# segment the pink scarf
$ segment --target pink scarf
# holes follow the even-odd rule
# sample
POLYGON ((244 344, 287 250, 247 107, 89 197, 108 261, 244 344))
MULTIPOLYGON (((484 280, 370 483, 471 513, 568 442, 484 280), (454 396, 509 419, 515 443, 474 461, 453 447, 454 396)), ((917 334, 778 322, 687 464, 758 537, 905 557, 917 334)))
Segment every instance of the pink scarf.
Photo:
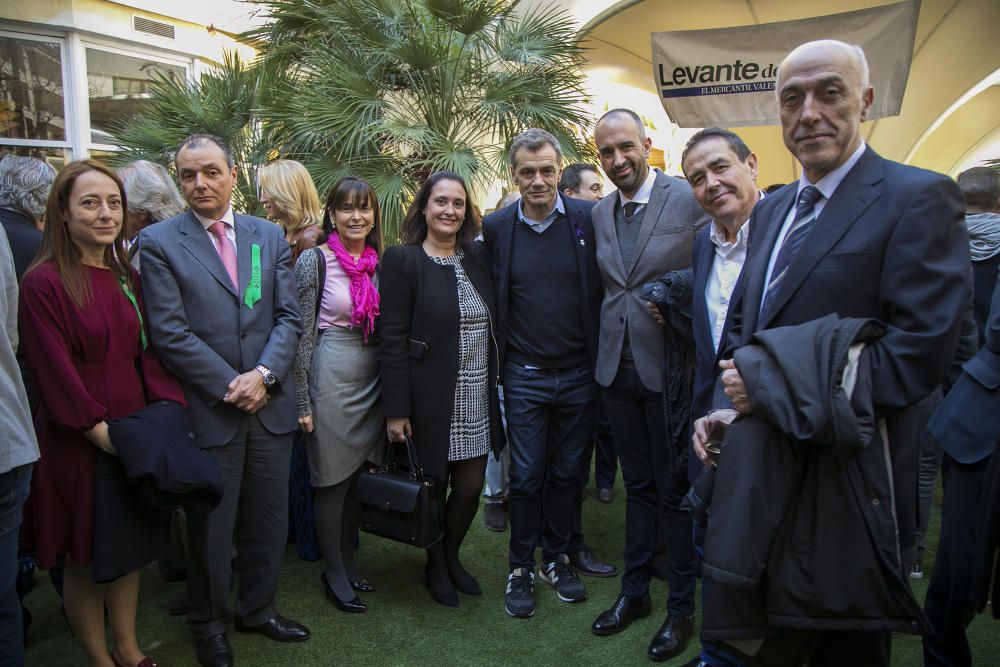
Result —
POLYGON ((338 234, 335 231, 328 236, 327 245, 335 255, 350 280, 350 294, 353 306, 351 317, 352 326, 362 325, 363 340, 367 342, 369 334, 374 331, 376 319, 380 313, 379 304, 379 294, 372 281, 378 261, 376 250, 366 244, 360 258, 356 261, 342 244, 338 234))

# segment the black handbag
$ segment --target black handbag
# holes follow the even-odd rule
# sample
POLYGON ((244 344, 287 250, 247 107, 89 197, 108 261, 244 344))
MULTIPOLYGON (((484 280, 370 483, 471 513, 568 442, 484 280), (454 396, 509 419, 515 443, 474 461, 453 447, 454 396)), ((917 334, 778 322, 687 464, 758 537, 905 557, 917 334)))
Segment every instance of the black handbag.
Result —
POLYGON ((429 548, 443 537, 443 506, 439 482, 425 475, 419 464, 412 439, 406 437, 404 446, 408 460, 408 468, 404 469, 395 463, 395 449, 390 442, 390 454, 382 466, 372 464, 360 474, 357 483, 358 498, 362 506, 360 529, 366 532, 420 548, 429 548))

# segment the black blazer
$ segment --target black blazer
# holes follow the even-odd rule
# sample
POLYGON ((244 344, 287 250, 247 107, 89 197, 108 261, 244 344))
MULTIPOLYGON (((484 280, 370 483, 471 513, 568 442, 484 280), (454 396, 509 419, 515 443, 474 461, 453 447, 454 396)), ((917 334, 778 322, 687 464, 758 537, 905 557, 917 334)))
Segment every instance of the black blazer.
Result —
POLYGON ((34 258, 41 244, 43 233, 35 227, 34 222, 26 215, 18 211, 6 208, 0 208, 0 222, 7 236, 14 262, 16 275, 19 283, 23 274, 34 258))
MULTIPOLYGON (((579 303, 591 364, 597 361, 600 310, 603 297, 602 281, 596 258, 596 245, 590 211, 595 203, 578 199, 563 197, 562 199, 569 222, 570 233, 565 242, 573 248, 577 263, 581 298, 579 303)), ((504 352, 508 335, 507 321, 511 258, 515 223, 518 219, 518 201, 487 216, 483 222, 483 239, 492 256, 492 275, 496 289, 497 307, 496 335, 500 353, 504 352)))
MULTIPOLYGON (((876 318, 887 325, 886 333, 865 348, 871 364, 872 400, 877 416, 886 418, 888 442, 877 433, 873 444, 892 464, 893 497, 872 504, 866 517, 873 522, 867 529, 859 525, 855 542, 815 542, 816 548, 842 549, 845 543, 865 544, 869 532, 895 526, 899 533, 875 536, 878 545, 896 542, 901 552, 882 552, 889 571, 904 567, 914 553, 916 524, 916 488, 920 455, 917 434, 907 426, 906 410, 942 384, 955 352, 961 318, 971 286, 963 196, 955 182, 943 175, 883 159, 868 147, 826 204, 809 235, 789 267, 765 321, 759 321, 767 265, 783 221, 794 203, 798 185, 793 183, 761 201, 752 213, 744 298, 734 317, 728 340, 729 349, 749 343, 755 331, 800 324, 831 314, 844 318, 876 318)), ((839 498, 852 497, 835 460, 820 462, 817 473, 827 484, 840 486, 839 498)), ((716 408, 728 405, 717 385, 716 408)), ((831 536, 818 525, 813 531, 816 536, 831 536)))
MULTIPOLYGON (((691 418, 695 420, 705 415, 711 410, 715 384, 721 371, 718 364, 726 347, 727 338, 734 315, 744 291, 744 273, 740 274, 730 299, 730 307, 725 320, 718 352, 713 348, 712 327, 705 298, 707 284, 714 263, 715 247, 710 238, 711 227, 707 226, 696 236, 693 251, 693 272, 694 278, 692 312, 692 330, 695 349, 695 362, 691 418)), ((689 479, 694 482, 703 466, 696 456, 691 455, 688 462, 689 479)))
POLYGON ((977 353, 962 366, 963 371, 947 396, 928 424, 928 430, 951 457, 963 464, 979 463, 991 455, 1000 443, 1000 429, 997 425, 997 414, 1000 409, 1000 274, 995 282, 989 316, 986 322, 983 345, 977 353))
MULTIPOLYGON (((459 312, 456 277, 453 268, 434 263, 419 244, 394 246, 386 250, 381 260, 380 279, 380 311, 382 404, 385 417, 409 417, 420 463, 427 474, 443 481, 447 476, 449 436, 458 372, 459 340, 459 312)), ((496 321, 495 297, 490 272, 491 262, 488 250, 478 242, 461 262, 470 281, 486 304, 493 325, 496 321)), ((491 335, 489 364, 491 443, 494 453, 500 453, 505 443, 501 422, 496 384, 500 360, 495 335, 491 335)))

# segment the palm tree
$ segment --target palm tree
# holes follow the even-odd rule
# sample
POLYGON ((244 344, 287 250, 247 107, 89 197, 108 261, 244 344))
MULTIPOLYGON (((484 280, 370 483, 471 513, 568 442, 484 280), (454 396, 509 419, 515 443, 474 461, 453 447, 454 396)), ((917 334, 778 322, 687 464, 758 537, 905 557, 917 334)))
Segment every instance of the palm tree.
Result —
POLYGON ((237 168, 237 182, 233 194, 233 202, 237 210, 253 213, 259 209, 255 176, 256 166, 266 161, 270 146, 264 140, 259 111, 270 88, 261 81, 263 70, 243 62, 236 53, 226 56, 220 68, 205 73, 196 81, 169 75, 158 74, 150 85, 149 97, 142 106, 141 112, 125 119, 111 131, 122 150, 109 160, 113 165, 119 166, 137 159, 146 159, 173 169, 174 150, 183 138, 192 133, 212 134, 223 138, 232 148, 237 168))
POLYGON ((594 159, 582 133, 592 120, 584 110, 585 94, 582 87, 583 50, 570 16, 555 8, 535 8, 518 17, 513 11, 516 0, 256 0, 274 20, 248 36, 262 43, 260 65, 267 79, 277 81, 266 111, 268 137, 283 155, 305 162, 323 193, 341 175, 361 175, 374 186, 382 207, 387 239, 394 240, 406 206, 415 189, 434 171, 451 170, 465 177, 476 189, 507 173, 507 150, 512 137, 527 127, 543 127, 556 135, 568 160, 594 159))

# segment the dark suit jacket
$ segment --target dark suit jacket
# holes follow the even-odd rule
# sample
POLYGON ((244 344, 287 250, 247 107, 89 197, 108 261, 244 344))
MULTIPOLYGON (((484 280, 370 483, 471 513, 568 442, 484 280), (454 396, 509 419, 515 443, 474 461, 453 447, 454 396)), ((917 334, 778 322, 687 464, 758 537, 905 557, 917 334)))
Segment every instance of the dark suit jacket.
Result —
MULTIPOLYGON (((875 497, 864 515, 868 525, 836 527, 815 525, 801 539, 809 539, 812 550, 837 552, 850 543, 854 549, 874 548, 901 591, 909 591, 904 570, 912 558, 916 528, 916 487, 920 454, 916 433, 903 433, 899 425, 906 422, 904 410, 930 394, 944 379, 957 344, 960 320, 971 285, 968 267, 968 240, 964 224, 964 201, 958 186, 946 176, 885 160, 868 147, 829 200, 787 272, 766 320, 758 321, 767 266, 781 225, 793 204, 798 186, 794 183, 759 202, 752 215, 744 300, 734 319, 728 342, 731 349, 750 342, 755 331, 804 323, 832 313, 842 318, 875 318, 886 324, 886 334, 864 348, 871 363, 872 399, 877 416, 886 418, 887 443, 879 432, 863 453, 871 467, 866 468, 872 479, 892 478, 885 498, 875 497)), ((853 494, 835 456, 814 447, 805 447, 802 455, 814 457, 815 475, 826 486, 826 497, 849 499, 853 494)), ((818 582, 815 595, 838 595, 829 586, 865 585, 863 581, 839 582, 818 582)), ((832 522, 840 520, 835 508, 825 508, 832 522)))
POLYGON ((144 229, 140 235, 141 276, 152 343, 162 363, 182 382, 200 447, 213 447, 229 443, 247 414, 221 401, 234 377, 262 364, 279 377, 279 384, 257 416, 267 430, 280 435, 297 429, 294 383, 290 370, 302 328, 289 247, 278 226, 262 219, 236 214, 235 223, 240 290, 235 289, 211 240, 194 214, 190 210, 144 229), (251 276, 251 244, 261 247, 262 297, 251 309, 243 302, 244 292, 251 276))
MULTIPOLYGON (((440 480, 447 478, 450 423, 454 412, 454 400, 459 368, 459 337, 460 326, 456 276, 452 267, 440 265, 429 259, 421 245, 402 245, 389 248, 382 257, 380 276, 380 311, 382 406, 385 417, 409 417, 420 464, 428 475, 440 480)), ((483 245, 477 243, 462 261, 463 270, 489 310, 491 323, 496 321, 495 300, 492 283, 490 255, 483 245)), ((499 359, 495 338, 491 331, 488 374, 492 449, 497 454, 504 444, 496 387, 499 359)))
POLYGON ((14 261, 16 275, 19 283, 24 272, 35 256, 41 244, 43 234, 29 217, 21 212, 6 208, 0 208, 0 223, 6 233, 14 261))
POLYGON ((962 366, 963 371, 947 396, 928 424, 928 429, 951 457, 963 464, 972 464, 982 461, 991 455, 1000 441, 1000 429, 997 414, 1000 409, 1000 276, 997 276, 989 316, 986 322, 983 345, 977 353, 962 366))
MULTIPOLYGON (((601 278, 596 259, 596 247, 591 217, 592 202, 566 197, 562 197, 571 232, 566 239, 567 246, 572 247, 577 261, 581 319, 584 323, 587 344, 592 363, 597 363, 600 309, 603 294, 601 278)), ((493 276, 497 299, 497 319, 495 323, 500 354, 504 355, 508 330, 508 297, 514 228, 514 224, 518 219, 518 201, 489 215, 483 220, 483 239, 492 256, 493 276)))
MULTIPOLYGON (((707 283, 711 273, 715 256, 715 246, 710 239, 711 226, 707 226, 696 237, 693 250, 693 272, 694 278, 692 312, 692 331, 695 349, 695 362, 691 416, 694 421, 711 411, 715 384, 721 372, 718 364, 726 347, 726 342, 734 315, 744 291, 744 275, 741 271, 730 299, 730 308, 724 324, 718 352, 714 348, 711 323, 705 297, 707 283)), ((703 467, 697 457, 692 455, 689 459, 688 470, 690 480, 694 482, 703 467)))

